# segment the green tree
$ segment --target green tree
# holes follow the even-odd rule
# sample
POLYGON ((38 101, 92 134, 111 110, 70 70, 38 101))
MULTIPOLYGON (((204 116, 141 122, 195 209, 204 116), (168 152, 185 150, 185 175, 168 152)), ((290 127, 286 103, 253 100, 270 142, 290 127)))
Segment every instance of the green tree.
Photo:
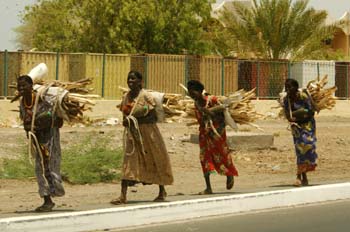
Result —
POLYGON ((77 46, 75 37, 78 31, 78 20, 74 15, 74 10, 71 0, 53 0, 49 1, 45 0, 40 0, 32 6, 27 6, 22 13, 22 25, 16 28, 17 36, 16 40, 18 47, 25 50, 34 49, 44 51, 48 50, 53 51, 76 51, 77 46))
POLYGON ((40 50, 50 50, 115 53, 171 53, 176 54, 181 53, 185 50, 194 54, 203 54, 210 53, 211 48, 210 41, 203 36, 205 32, 201 26, 203 21, 210 19, 211 4, 213 0, 194 0, 190 1, 184 0, 41 0, 35 6, 27 7, 22 17, 24 23, 17 29, 19 44, 25 48, 34 46, 40 50))
POLYGON ((298 0, 294 1, 290 0, 253 0, 252 7, 248 7, 238 2, 233 2, 235 11, 224 10, 220 19, 224 24, 229 33, 237 40, 234 50, 240 54, 247 54, 252 53, 256 56, 261 58, 276 59, 283 59, 287 58, 294 59, 303 59, 313 57, 316 55, 321 59, 325 56, 328 51, 323 41, 332 38, 335 29, 335 25, 326 26, 325 21, 327 17, 326 11, 316 11, 315 9, 308 7, 308 0, 298 0))
POLYGON ((204 53, 208 52, 207 45, 207 41, 202 40, 203 29, 200 26, 201 21, 210 17, 211 5, 211 1, 205 0, 194 0, 192 1, 180 0, 87 0, 81 2, 79 8, 79 17, 82 18, 81 25, 82 32, 81 41, 84 50, 89 51, 115 53, 180 53, 184 50, 188 50, 191 53, 204 53))
POLYGON ((161 12, 161 18, 163 18, 162 28, 160 28, 162 36, 158 38, 153 42, 162 43, 161 52, 166 53, 179 53, 185 50, 192 54, 205 54, 210 53, 210 44, 209 40, 203 37, 204 33, 202 26, 202 22, 210 19, 211 5, 214 1, 202 0, 194 0, 190 1, 186 0, 156 0, 159 8, 154 14, 156 19, 159 11, 161 12))
POLYGON ((209 47, 210 52, 216 54, 223 56, 234 56, 237 54, 232 53, 232 48, 235 47, 236 41, 230 34, 225 27, 218 19, 214 18, 211 18, 204 21, 202 21, 202 25, 200 26, 204 29, 203 38, 204 40, 208 41, 209 47))

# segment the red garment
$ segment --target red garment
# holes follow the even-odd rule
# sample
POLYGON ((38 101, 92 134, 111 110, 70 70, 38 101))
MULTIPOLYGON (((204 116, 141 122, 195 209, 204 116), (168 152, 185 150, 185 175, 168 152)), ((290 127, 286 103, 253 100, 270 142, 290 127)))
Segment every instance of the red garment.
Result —
MULTIPOLYGON (((195 112, 199 125, 199 138, 200 154, 200 158, 202 169, 204 174, 210 173, 215 171, 221 175, 232 176, 238 176, 238 172, 234 165, 232 161, 231 153, 227 144, 226 137, 226 133, 224 117, 223 113, 218 113, 213 117, 211 118, 213 126, 217 132, 217 135, 210 125, 207 114, 206 116, 201 110, 200 112, 196 104, 195 112)), ((205 107, 209 108, 219 104, 217 98, 214 96, 206 96, 206 102, 207 102, 205 107)))
POLYGON ((126 104, 121 106, 121 110, 125 115, 129 115, 134 105, 134 102, 129 102, 126 104))

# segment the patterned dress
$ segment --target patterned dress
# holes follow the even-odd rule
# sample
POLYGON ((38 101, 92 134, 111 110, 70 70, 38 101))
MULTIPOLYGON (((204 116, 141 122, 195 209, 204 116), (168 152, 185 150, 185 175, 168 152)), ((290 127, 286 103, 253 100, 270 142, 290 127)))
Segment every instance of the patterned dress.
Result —
MULTIPOLYGON (((200 156, 200 160, 202 168, 204 175, 211 173, 216 172, 222 175, 231 176, 238 176, 238 172, 235 167, 232 160, 231 153, 227 144, 226 137, 225 121, 223 113, 217 113, 212 119, 211 117, 212 125, 210 122, 209 117, 200 111, 196 104, 195 112, 199 125, 199 136, 200 156)), ((219 104, 216 96, 206 96, 206 107, 209 108, 219 104)))
MULTIPOLYGON (((65 193, 62 183, 60 172, 61 153, 59 128, 61 127, 63 122, 62 119, 58 118, 54 115, 52 118, 55 122, 49 121, 44 123, 44 121, 39 122, 35 122, 34 134, 38 142, 39 148, 35 143, 33 139, 31 140, 32 154, 35 159, 35 172, 39 189, 38 192, 41 197, 48 196, 54 197, 57 196, 63 196, 65 193)), ((23 121, 24 127, 28 133, 30 130, 33 112, 33 107, 36 96, 35 92, 33 92, 32 105, 28 107, 22 99, 20 101, 20 117, 23 121)), ((53 105, 44 100, 39 100, 37 105, 36 116, 48 112, 53 112, 53 105)))
MULTIPOLYGON (((291 127, 297 160, 297 174, 310 171, 314 171, 317 165, 316 162, 318 156, 316 152, 316 144, 317 140, 316 135, 316 123, 314 117, 312 117, 299 121, 292 125, 291 127)), ((312 104, 309 96, 304 92, 298 92, 297 96, 297 100, 292 104, 290 109, 289 104, 287 97, 284 100, 284 108, 286 114, 290 114, 290 110, 293 111, 303 108, 312 111, 313 109, 312 104)))
POLYGON ((128 181, 128 185, 131 186, 137 183, 165 185, 171 185, 173 182, 173 176, 168 153, 164 142, 156 123, 157 119, 154 111, 155 102, 152 96, 142 89, 137 100, 130 100, 128 92, 125 96, 124 94, 121 104, 120 109, 123 113, 124 117, 129 116, 133 107, 147 107, 149 110, 147 114, 142 117, 136 117, 138 124, 138 128, 136 128, 135 123, 131 122, 130 127, 126 127, 124 133, 124 156, 122 168, 122 179, 128 181))

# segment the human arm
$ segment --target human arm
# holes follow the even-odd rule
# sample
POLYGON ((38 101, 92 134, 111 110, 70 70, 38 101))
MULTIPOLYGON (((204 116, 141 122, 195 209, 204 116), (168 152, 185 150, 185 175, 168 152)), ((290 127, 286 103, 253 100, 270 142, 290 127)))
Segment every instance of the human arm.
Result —
POLYGON ((202 112, 208 115, 213 117, 214 116, 219 113, 225 112, 223 111, 229 106, 226 104, 222 104, 218 101, 217 97, 213 96, 213 97, 207 100, 211 102, 206 106, 202 107, 199 106, 198 109, 202 112))
POLYGON ((130 126, 130 117, 128 116, 139 117, 140 117, 146 114, 146 109, 142 106, 141 106, 139 102, 139 98, 136 99, 136 101, 128 101, 127 93, 123 95, 121 102, 118 106, 121 111, 122 111, 123 115, 123 126, 128 127, 130 126))
POLYGON ((147 115, 149 112, 149 106, 145 104, 146 105, 136 105, 132 113, 133 116, 137 118, 139 117, 143 117, 147 115))
POLYGON ((302 107, 297 110, 293 111, 292 114, 293 118, 297 119, 297 120, 299 119, 300 120, 309 118, 313 116, 314 115, 313 111, 309 110, 310 109, 304 108, 302 107))
POLYGON ((140 117, 144 117, 148 115, 151 111, 155 109, 156 103, 152 95, 148 92, 144 90, 143 89, 140 93, 139 99, 136 102, 134 108, 132 112, 132 115, 137 118, 140 117))
POLYGON ((295 121, 301 121, 310 120, 314 115, 314 108, 312 103, 312 99, 310 95, 308 95, 305 91, 301 91, 299 97, 301 99, 302 103, 300 107, 292 112, 292 116, 297 120, 295 121))
POLYGON ((136 101, 133 102, 130 106, 130 110, 126 111, 123 111, 125 117, 123 125, 126 126, 130 126, 130 117, 134 119, 136 118, 139 123, 148 123, 155 122, 157 121, 157 117, 155 108, 156 104, 152 96, 152 95, 145 91, 142 91, 136 101))
POLYGON ((286 117, 290 122, 303 122, 311 119, 314 115, 314 109, 312 105, 310 97, 304 92, 299 92, 296 103, 291 104, 291 103, 287 96, 284 100, 284 109, 286 117))
POLYGON ((53 120, 53 116, 51 111, 50 110, 46 110, 41 112, 37 114, 36 115, 34 121, 34 130, 40 130, 52 127, 54 127, 53 120))
POLYGON ((212 117, 216 115, 218 113, 224 112, 223 111, 227 108, 223 105, 217 105, 209 108, 205 107, 198 107, 198 110, 205 114, 210 116, 212 117))
MULTIPOLYGON (((55 110, 55 106, 52 101, 39 101, 38 106, 35 113, 34 120, 34 130, 40 130, 50 128, 61 128, 63 125, 63 118, 59 117, 59 115, 58 110, 55 110)), ((74 114, 69 110, 68 110, 71 115, 77 115, 79 114, 79 110, 74 114)))
POLYGON ((286 119, 290 122, 295 122, 295 116, 294 118, 292 114, 290 101, 288 97, 289 96, 285 96, 283 100, 283 108, 286 119))

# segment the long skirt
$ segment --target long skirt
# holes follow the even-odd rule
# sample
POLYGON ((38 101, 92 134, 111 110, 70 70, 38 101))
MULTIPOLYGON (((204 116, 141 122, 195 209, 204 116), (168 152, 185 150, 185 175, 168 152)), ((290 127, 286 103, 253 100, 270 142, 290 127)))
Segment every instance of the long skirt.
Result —
POLYGON ((59 128, 49 128, 48 130, 42 131, 36 133, 40 148, 39 148, 32 143, 33 153, 35 157, 35 172, 39 189, 38 192, 41 197, 48 196, 54 197, 63 196, 65 193, 62 183, 60 172, 61 158, 61 154, 60 139, 59 128))
POLYGON ((293 139, 295 147, 295 151, 297 159, 296 161, 297 165, 297 174, 301 174, 301 173, 310 171, 314 171, 317 165, 316 162, 318 156, 316 152, 316 144, 317 140, 316 135, 316 124, 314 119, 313 119, 305 123, 301 123, 292 126, 292 131, 293 139))
POLYGON ((236 168, 233 163, 231 153, 226 140, 226 130, 217 130, 220 136, 217 135, 210 130, 202 129, 199 134, 200 156, 200 160, 202 168, 203 174, 206 175, 216 171, 219 175, 234 176, 238 176, 238 172, 236 168))
POLYGON ((124 139, 125 144, 124 149, 124 157, 122 169, 122 179, 128 181, 130 185, 137 183, 149 184, 166 185, 171 185, 173 182, 173 176, 169 158, 164 141, 156 124, 154 123, 150 123, 146 124, 139 124, 139 132, 134 127, 131 131, 125 128, 124 139))

